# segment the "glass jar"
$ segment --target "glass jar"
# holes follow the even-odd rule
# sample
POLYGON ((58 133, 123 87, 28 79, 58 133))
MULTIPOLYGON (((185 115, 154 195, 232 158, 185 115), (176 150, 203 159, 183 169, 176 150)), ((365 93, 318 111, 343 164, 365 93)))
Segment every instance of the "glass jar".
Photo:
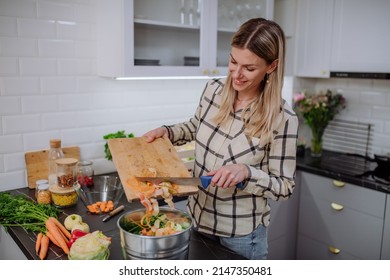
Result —
POLYGON ((61 140, 59 139, 51 139, 50 142, 50 148, 48 152, 48 177, 49 185, 52 185, 57 184, 56 167, 56 160, 65 157, 61 148, 61 140))
POLYGON ((41 185, 45 184, 49 184, 49 181, 46 179, 41 179, 39 180, 38 180, 34 183, 36 183, 35 188, 35 198, 37 198, 38 186, 41 185))
POLYGON ((92 161, 80 161, 78 164, 78 176, 77 174, 78 183, 79 183, 81 187, 93 187, 94 183, 93 178, 94 174, 93 163, 92 161))
POLYGON ((59 187, 66 188, 70 188, 75 187, 78 185, 77 178, 77 166, 78 160, 73 158, 64 158, 60 159, 57 159, 56 162, 57 168, 56 172, 57 180, 57 184, 59 187))
POLYGON ((76 205, 78 200, 78 196, 76 191, 77 187, 76 188, 72 187, 66 188, 60 187, 57 185, 51 185, 49 189, 51 193, 51 199, 54 206, 58 208, 65 208, 70 207, 76 205))
POLYGON ((51 194, 49 188, 49 184, 42 184, 37 186, 36 198, 38 204, 50 204, 51 202, 51 194))

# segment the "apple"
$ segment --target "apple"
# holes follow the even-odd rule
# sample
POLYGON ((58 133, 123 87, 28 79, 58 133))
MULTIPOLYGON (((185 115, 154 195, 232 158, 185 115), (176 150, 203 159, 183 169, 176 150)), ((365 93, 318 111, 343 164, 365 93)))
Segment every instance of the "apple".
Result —
POLYGON ((73 226, 77 224, 82 222, 82 217, 80 215, 76 214, 72 214, 65 218, 64 224, 65 228, 69 230, 72 230, 73 226))

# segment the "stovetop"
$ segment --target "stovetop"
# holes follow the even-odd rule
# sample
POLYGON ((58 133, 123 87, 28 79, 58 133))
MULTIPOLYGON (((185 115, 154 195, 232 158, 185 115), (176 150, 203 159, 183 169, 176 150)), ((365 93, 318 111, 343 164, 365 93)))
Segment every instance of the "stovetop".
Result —
POLYGON ((383 174, 383 170, 378 171, 378 164, 374 161, 367 160, 364 156, 352 154, 345 154, 337 152, 328 151, 324 151, 322 156, 319 158, 310 157, 310 150, 306 150, 304 157, 297 157, 297 164, 298 168, 305 169, 309 171, 317 173, 319 175, 323 175, 354 184, 390 193, 390 189, 389 174, 387 173, 383 174))

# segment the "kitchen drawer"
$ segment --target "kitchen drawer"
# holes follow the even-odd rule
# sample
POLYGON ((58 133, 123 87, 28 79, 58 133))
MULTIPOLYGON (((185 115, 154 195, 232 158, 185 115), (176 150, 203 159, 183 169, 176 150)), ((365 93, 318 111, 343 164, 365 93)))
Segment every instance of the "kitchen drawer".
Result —
POLYGON ((306 172, 302 172, 301 184, 302 188, 301 191, 302 195, 307 195, 325 200, 329 202, 334 202, 363 213, 378 217, 383 219, 385 206, 386 194, 384 193, 346 183, 343 187, 334 186, 333 179, 328 178, 312 174, 306 172))
POLYGON ((347 205, 341 210, 337 211, 332 208, 330 202, 316 197, 306 195, 302 195, 301 200, 299 222, 299 234, 303 234, 322 243, 333 246, 341 250, 362 259, 380 259, 380 255, 383 225, 383 219, 369 215, 365 213, 357 211, 347 205))
POLYGON ((343 251, 337 254, 331 253, 329 249, 327 244, 314 240, 303 235, 298 236, 298 246, 296 259, 301 260, 358 260, 358 258, 343 251))

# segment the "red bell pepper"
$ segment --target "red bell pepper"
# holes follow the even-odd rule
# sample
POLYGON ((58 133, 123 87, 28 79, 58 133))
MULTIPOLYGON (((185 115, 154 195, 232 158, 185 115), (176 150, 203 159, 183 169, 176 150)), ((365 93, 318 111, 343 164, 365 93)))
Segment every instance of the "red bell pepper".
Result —
POLYGON ((71 247, 76 240, 81 237, 86 235, 88 233, 78 229, 74 229, 71 234, 71 237, 68 243, 68 247, 71 248, 71 247))

